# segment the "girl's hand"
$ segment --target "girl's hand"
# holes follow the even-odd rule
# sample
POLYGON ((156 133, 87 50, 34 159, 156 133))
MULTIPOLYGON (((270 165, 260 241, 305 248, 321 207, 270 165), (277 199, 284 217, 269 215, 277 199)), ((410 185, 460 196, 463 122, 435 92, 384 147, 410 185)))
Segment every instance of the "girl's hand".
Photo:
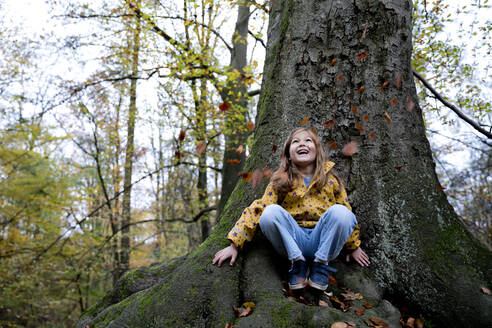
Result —
POLYGON ((236 246, 232 243, 231 244, 231 245, 221 250, 216 253, 212 263, 215 265, 216 263, 220 268, 222 264, 222 263, 229 258, 231 258, 230 262, 230 266, 232 266, 235 262, 238 254, 238 250, 236 246))
POLYGON ((347 262, 349 262, 351 257, 358 263, 362 266, 369 266, 370 263, 368 255, 359 247, 360 248, 355 249, 351 254, 347 254, 346 259, 347 262))

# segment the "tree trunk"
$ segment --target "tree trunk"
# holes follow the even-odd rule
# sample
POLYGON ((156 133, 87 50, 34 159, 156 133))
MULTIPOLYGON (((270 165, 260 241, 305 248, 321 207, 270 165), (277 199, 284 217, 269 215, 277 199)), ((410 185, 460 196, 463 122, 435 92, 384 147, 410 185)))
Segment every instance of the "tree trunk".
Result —
MULTIPOLYGON (((242 80, 230 81, 227 87, 220 92, 222 100, 228 102, 233 105, 233 110, 230 110, 225 113, 225 147, 222 165, 222 174, 221 193, 217 211, 217 217, 219 217, 224 207, 238 180, 238 174, 244 168, 245 152, 239 153, 235 151, 241 144, 245 147, 248 134, 244 130, 247 123, 246 117, 248 97, 244 77, 242 80), (233 160, 239 160, 240 164, 233 164, 233 160)), ((250 14, 249 4, 245 1, 238 4, 238 14, 233 37, 233 46, 231 54, 231 69, 244 74, 244 69, 247 63, 247 46, 248 26, 250 14)))
POLYGON ((394 327, 399 326, 399 313, 386 299, 411 307, 436 327, 490 327, 491 296, 481 293, 480 286, 490 287, 491 279, 487 266, 491 263, 491 255, 462 225, 440 189, 416 96, 410 65, 411 45, 411 1, 321 1, 275 0, 270 17, 267 53, 262 90, 258 111, 254 145, 245 169, 250 171, 267 166, 274 169, 278 164, 278 154, 272 154, 272 146, 280 143, 292 129, 309 116, 309 122, 332 147, 335 141, 340 146, 330 152, 330 157, 337 162, 337 169, 346 180, 350 199, 361 226, 363 247, 371 257, 371 266, 365 269, 339 261, 332 264, 340 270, 334 277, 355 292, 360 292, 373 307, 359 318, 352 310, 344 313, 332 308, 310 307, 289 300, 283 296, 281 280, 287 268, 260 234, 245 248, 235 266, 219 268, 210 265, 214 252, 228 244, 224 238, 243 208, 262 193, 266 180, 253 190, 250 184, 238 183, 214 232, 200 248, 188 256, 157 267, 132 272, 121 281, 121 285, 85 314, 79 325, 93 324, 97 327, 142 326, 153 324, 158 327, 169 326, 221 327, 230 322, 236 327, 330 327, 334 321, 353 321, 361 328, 369 317, 381 317, 394 327), (256 302, 256 307, 252 315, 235 320, 231 307, 245 301, 256 302), (342 156, 339 148, 350 141, 358 142, 358 151, 351 157, 342 156), (336 125, 323 127, 333 119, 336 125))
MULTIPOLYGON (((122 224, 121 233, 122 233, 120 249, 120 267, 119 274, 121 275, 129 269, 130 263, 130 239, 131 207, 131 195, 132 173, 133 163, 135 150, 134 149, 134 134, 137 111, 137 81, 139 60, 140 42, 140 17, 135 15, 135 25, 130 28, 130 35, 131 39, 129 43, 129 47, 131 58, 131 70, 132 78, 130 82, 130 99, 127 126, 127 140, 125 157, 124 176, 124 186, 122 206, 122 224)), ((140 3, 138 0, 135 6, 140 7, 140 3)))

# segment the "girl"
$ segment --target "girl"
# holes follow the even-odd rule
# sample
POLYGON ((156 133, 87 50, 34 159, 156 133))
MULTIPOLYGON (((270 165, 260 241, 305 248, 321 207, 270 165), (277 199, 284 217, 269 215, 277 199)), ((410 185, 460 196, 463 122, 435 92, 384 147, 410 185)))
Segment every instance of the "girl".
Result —
POLYGON ((289 289, 301 289, 307 284, 316 289, 323 290, 327 289, 329 272, 336 272, 334 268, 328 266, 328 262, 336 258, 344 246, 352 252, 346 256, 347 261, 352 258, 363 267, 370 264, 367 254, 360 248, 359 229, 356 219, 347 200, 346 192, 340 180, 330 171, 335 164, 329 161, 325 162, 325 154, 318 137, 311 129, 299 128, 291 132, 284 145, 279 169, 275 172, 261 199, 255 201, 244 211, 227 237, 231 242, 229 246, 217 252, 212 263, 221 266, 224 261, 230 258, 230 265, 234 264, 238 254, 238 250, 242 248, 245 242, 251 240, 258 225, 278 253, 288 258, 292 264, 289 273, 289 289), (313 260, 308 278, 306 260, 313 260))

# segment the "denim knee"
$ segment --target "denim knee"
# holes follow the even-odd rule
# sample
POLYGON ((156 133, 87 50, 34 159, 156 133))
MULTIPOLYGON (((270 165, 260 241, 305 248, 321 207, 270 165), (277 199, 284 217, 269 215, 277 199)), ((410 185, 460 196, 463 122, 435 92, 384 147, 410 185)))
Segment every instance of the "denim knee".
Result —
POLYGON ((327 216, 333 224, 340 226, 349 227, 353 227, 358 224, 355 216, 345 205, 335 204, 328 209, 323 215, 323 217, 327 216))
POLYGON ((270 205, 268 205, 263 211, 260 217, 260 223, 259 221, 260 229, 263 230, 266 228, 271 227, 280 216, 283 209, 280 205, 274 204, 270 205))

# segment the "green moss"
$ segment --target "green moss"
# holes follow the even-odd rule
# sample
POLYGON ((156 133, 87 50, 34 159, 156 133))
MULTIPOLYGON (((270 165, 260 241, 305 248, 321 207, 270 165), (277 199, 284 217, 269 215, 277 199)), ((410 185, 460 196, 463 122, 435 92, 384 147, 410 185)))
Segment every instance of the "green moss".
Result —
POLYGON ((272 311, 272 320, 275 327, 289 327, 291 320, 290 316, 291 314, 292 308, 294 304, 293 302, 289 302, 284 304, 284 305, 273 310, 272 311))

